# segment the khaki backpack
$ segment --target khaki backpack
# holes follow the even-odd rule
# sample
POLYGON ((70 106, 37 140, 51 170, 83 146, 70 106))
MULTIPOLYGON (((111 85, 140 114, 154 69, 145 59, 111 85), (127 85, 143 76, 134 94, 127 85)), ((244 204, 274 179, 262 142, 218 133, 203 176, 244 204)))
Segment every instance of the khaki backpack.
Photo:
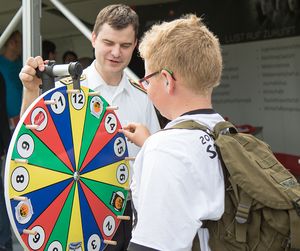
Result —
POLYGON ((229 122, 225 121, 217 124, 212 132, 206 127, 194 121, 185 121, 171 127, 175 129, 199 129, 208 133, 213 139, 221 161, 223 164, 223 169, 225 180, 225 211, 220 220, 216 221, 208 221, 204 222, 204 227, 208 228, 210 236, 209 245, 212 251, 300 251, 300 185, 295 178, 276 158, 266 143, 249 134, 241 133, 229 122))

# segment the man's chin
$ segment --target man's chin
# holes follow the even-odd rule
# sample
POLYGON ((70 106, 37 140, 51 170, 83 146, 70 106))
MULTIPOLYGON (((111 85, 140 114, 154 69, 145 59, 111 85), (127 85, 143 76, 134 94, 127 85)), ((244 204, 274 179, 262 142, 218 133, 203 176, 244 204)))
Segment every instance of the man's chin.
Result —
POLYGON ((113 72, 114 73, 118 73, 123 71, 125 67, 122 65, 123 66, 119 65, 118 66, 114 65, 116 66, 110 66, 106 69, 109 71, 113 72))

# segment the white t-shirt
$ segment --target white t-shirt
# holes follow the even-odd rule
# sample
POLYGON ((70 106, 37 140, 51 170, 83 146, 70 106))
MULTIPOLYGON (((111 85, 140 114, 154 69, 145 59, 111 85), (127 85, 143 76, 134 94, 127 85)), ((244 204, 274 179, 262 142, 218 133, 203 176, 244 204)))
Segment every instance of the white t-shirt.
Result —
MULTIPOLYGON (((131 186, 133 203, 137 214, 137 224, 133 231, 131 243, 132 247, 140 246, 137 250, 146 250, 150 248, 158 250, 190 250, 195 236, 198 230, 201 237, 201 251, 209 250, 207 243, 209 235, 201 230, 202 220, 218 220, 224 212, 224 183, 222 169, 212 140, 203 130, 171 129, 158 132, 147 139, 137 157, 133 167, 134 173, 131 186)), ((170 122, 165 128, 171 127, 181 121, 193 119, 211 128, 218 122, 224 120, 221 116, 210 109, 205 110, 199 110, 200 114, 184 115, 170 122)))
MULTIPOLYGON (((99 91, 101 96, 105 98, 108 103, 113 106, 118 106, 118 110, 115 111, 122 126, 126 125, 130 122, 137 122, 146 125, 149 129, 151 133, 158 131, 160 127, 156 113, 154 108, 146 93, 131 85, 125 72, 124 73, 121 81, 118 86, 113 86, 107 85, 95 68, 95 60, 91 65, 84 70, 82 75, 86 78, 79 83, 84 86, 89 88, 95 91, 99 91)), ((128 149, 128 153, 130 157, 136 157, 136 156, 140 149, 140 147, 138 147, 132 143, 127 141, 128 149)))

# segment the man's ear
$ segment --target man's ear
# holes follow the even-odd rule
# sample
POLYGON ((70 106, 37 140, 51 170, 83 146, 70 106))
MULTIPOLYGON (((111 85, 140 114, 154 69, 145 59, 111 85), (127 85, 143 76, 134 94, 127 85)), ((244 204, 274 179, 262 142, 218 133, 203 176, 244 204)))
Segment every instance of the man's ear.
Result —
POLYGON ((92 41, 92 45, 95 49, 95 42, 97 38, 97 36, 93 30, 92 35, 92 39, 91 43, 92 41))
POLYGON ((134 48, 136 48, 138 44, 138 39, 137 38, 135 39, 134 48))

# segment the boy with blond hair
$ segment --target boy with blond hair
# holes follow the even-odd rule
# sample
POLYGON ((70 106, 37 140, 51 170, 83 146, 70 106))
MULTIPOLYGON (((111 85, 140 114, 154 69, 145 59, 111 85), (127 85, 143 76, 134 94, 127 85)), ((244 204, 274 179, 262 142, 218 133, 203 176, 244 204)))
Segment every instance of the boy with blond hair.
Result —
POLYGON ((208 244, 208 232, 201 228, 204 220, 217 220, 222 216, 224 209, 224 182, 221 164, 212 139, 203 130, 169 129, 182 121, 193 120, 212 129, 215 124, 223 120, 222 116, 213 110, 211 97, 213 88, 219 85, 222 69, 222 60, 219 40, 209 31, 200 18, 194 15, 188 15, 179 19, 155 25, 144 35, 139 46, 140 55, 144 59, 146 76, 140 81, 147 90, 148 96, 162 115, 171 120, 163 130, 150 136, 149 131, 142 124, 132 123, 123 129, 123 133, 129 140, 142 147, 134 163, 134 173, 131 186, 133 203, 135 210, 135 225, 128 250, 190 250, 195 236, 199 234, 202 251, 210 250, 208 244))

